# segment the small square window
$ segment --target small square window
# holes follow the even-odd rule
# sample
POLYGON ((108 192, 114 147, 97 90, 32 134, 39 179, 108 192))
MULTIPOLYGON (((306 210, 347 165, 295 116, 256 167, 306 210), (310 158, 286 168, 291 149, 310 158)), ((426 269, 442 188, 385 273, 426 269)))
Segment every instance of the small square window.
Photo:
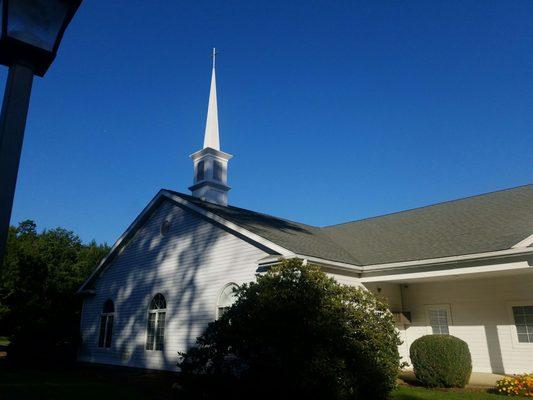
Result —
POLYGON ((427 308, 428 323, 431 328, 432 334, 449 334, 449 328, 450 322, 449 311, 448 307, 432 306, 427 308))
POLYGON ((512 308, 514 320, 515 323, 518 341, 520 343, 533 343, 533 306, 513 306, 512 308))

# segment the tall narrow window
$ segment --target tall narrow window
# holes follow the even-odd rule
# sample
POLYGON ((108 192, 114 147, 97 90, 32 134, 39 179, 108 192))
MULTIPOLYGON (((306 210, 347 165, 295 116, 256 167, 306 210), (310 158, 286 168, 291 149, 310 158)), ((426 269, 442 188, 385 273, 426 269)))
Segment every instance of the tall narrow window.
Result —
POLYGON ((236 300, 236 296, 234 290, 238 286, 232 283, 225 286, 220 295, 218 300, 217 307, 217 318, 220 318, 231 306, 236 300))
POLYGON ((449 334, 449 327, 450 323, 449 308, 446 306, 431 306, 427 308, 428 316, 428 322, 431 327, 433 334, 449 334))
POLYGON ((196 181, 199 181, 197 182, 204 180, 205 172, 205 164, 203 160, 197 163, 196 170, 196 181))
POLYGON ((223 170, 222 163, 218 161, 213 161, 213 179, 217 181, 222 181, 222 174, 223 170))
POLYGON ((166 301, 163 295, 159 293, 155 295, 150 304, 148 315, 146 350, 153 350, 162 351, 164 346, 164 336, 166 312, 166 301))
POLYGON ((533 343, 533 305, 527 306, 513 306, 512 309, 519 343, 533 343))
POLYGON ((104 304, 103 307, 100 320, 100 327, 99 334, 98 347, 104 348, 108 348, 111 346, 113 325, 114 315, 114 305, 112 300, 108 299, 104 304))

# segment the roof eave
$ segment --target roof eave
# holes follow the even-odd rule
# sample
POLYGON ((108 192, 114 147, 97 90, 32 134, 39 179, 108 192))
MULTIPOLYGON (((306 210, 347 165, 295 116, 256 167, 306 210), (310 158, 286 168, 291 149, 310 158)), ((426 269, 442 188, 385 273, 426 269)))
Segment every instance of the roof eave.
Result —
POLYGON ((479 253, 429 259, 425 259, 390 263, 367 265, 363 266, 363 275, 365 272, 390 271, 399 268, 403 268, 410 267, 414 268, 439 264, 447 264, 479 260, 485 260, 520 255, 524 255, 533 254, 533 248, 513 248, 489 252, 479 253))

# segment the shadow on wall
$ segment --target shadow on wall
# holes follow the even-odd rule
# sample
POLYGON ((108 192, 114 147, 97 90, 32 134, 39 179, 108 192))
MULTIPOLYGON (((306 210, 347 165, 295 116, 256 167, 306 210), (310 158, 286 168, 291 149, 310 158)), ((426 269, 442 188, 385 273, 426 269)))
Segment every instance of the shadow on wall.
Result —
MULTIPOLYGON (((94 348, 88 343, 84 343, 84 351, 90 350, 92 354, 86 358, 108 363, 153 368, 176 369, 177 352, 193 344, 199 332, 198 327, 207 324, 214 316, 214 305, 217 299, 206 300, 199 292, 199 275, 202 266, 212 263, 212 250, 227 233, 216 226, 205 222, 200 218, 166 200, 160 205, 117 257, 112 262, 112 268, 107 269, 97 281, 97 291, 91 309, 86 310, 92 326, 85 327, 87 340, 95 342, 94 348), (145 351, 148 308, 152 297, 159 292, 166 298, 167 305, 165 329, 165 351, 145 351), (101 306, 108 297, 115 301, 116 309, 112 347, 104 350, 96 347, 101 306), (172 217, 172 222, 169 232, 165 235, 161 235, 159 230, 164 220, 172 217)), ((229 266, 237 258, 239 254, 229 255, 229 266)), ((205 275, 201 282, 205 283, 205 275)))
POLYGON ((468 343, 474 362, 474 370, 478 372, 509 373, 523 373, 532 371, 533 348, 527 344, 519 344, 512 306, 533 304, 533 269, 526 266, 533 266, 533 255, 516 254, 498 260, 498 265, 492 260, 482 260, 461 264, 466 267, 477 267, 486 266, 491 268, 488 272, 462 276, 434 277, 417 280, 413 279, 393 282, 375 282, 367 284, 368 288, 376 293, 381 288, 381 294, 391 299, 389 303, 395 311, 405 310, 411 312, 411 323, 406 330, 408 342, 406 348, 417 338, 431 332, 428 326, 428 306, 440 308, 448 308, 451 315, 450 333, 464 340, 468 343), (494 268, 498 266, 503 267, 507 266, 512 267, 505 271, 494 268))
POLYGON ((498 329, 497 325, 485 325, 484 327, 488 350, 491 369, 493 373, 504 373, 504 369, 502 353, 499 336, 498 335, 498 329))
MULTIPOLYGON (((481 337, 478 339, 485 339, 488 356, 490 364, 490 372, 498 374, 505 374, 502 351, 498 334, 498 325, 494 324, 483 324, 478 325, 464 325, 469 327, 478 326, 482 329, 485 338, 481 337)), ((400 332, 400 337, 403 343, 402 343, 401 347, 408 357, 411 344, 419 337, 432 334, 428 326, 424 324, 416 324, 402 326, 397 326, 400 332), (414 336, 409 336, 409 329, 424 328, 428 331, 414 336)), ((450 334, 463 339, 461 335, 452 331, 450 334)), ((475 354, 472 354, 473 362, 475 368, 475 354)), ((457 327, 461 325, 454 324, 453 327, 457 327)), ((469 347, 472 353, 471 344, 470 342, 469 347)), ((409 361, 404 359, 401 361, 409 361)))
MULTIPOLYGON (((527 281, 533 278, 530 274, 526 275, 510 276, 511 280, 504 282, 500 279, 494 280, 470 280, 460 283, 451 283, 450 281, 409 284, 408 288, 411 294, 405 294, 406 290, 400 290, 406 285, 394 283, 367 284, 367 288, 388 302, 392 311, 404 310, 410 314, 410 323, 397 325, 404 343, 400 348, 400 352, 408 356, 411 344, 418 338, 433 333, 428 321, 427 306, 448 308, 451 313, 450 333, 466 341, 472 354, 475 371, 489 371, 493 373, 513 373, 527 366, 529 357, 533 356, 528 348, 525 353, 511 344, 518 339, 511 336, 516 334, 511 327, 514 323, 508 309, 509 305, 504 299, 515 294, 516 281, 527 281), (500 284, 506 289, 506 293, 495 299, 494 292, 500 284), (468 291, 469 285, 473 285, 472 292, 468 291), (475 297, 472 293, 479 293, 475 297)), ((517 293, 523 293, 525 286, 517 293)))
MULTIPOLYGON (((514 334, 510 328, 510 321, 503 319, 492 320, 488 322, 479 321, 479 317, 474 316, 471 323, 456 323, 454 320, 450 328, 450 334, 464 340, 468 343, 472 356, 475 372, 491 372, 496 374, 515 373, 516 368, 520 369, 519 365, 523 363, 519 358, 527 359, 527 354, 517 357, 522 351, 513 347, 510 342, 514 340, 511 336, 506 336, 514 334), (506 349, 506 364, 504 364, 504 354, 502 348, 502 339, 506 349)), ((403 344, 408 355, 410 346, 414 340, 421 336, 432 334, 430 326, 426 323, 415 322, 401 329, 403 333, 402 338, 409 341, 403 344), (408 332, 415 329, 415 332, 408 332)))

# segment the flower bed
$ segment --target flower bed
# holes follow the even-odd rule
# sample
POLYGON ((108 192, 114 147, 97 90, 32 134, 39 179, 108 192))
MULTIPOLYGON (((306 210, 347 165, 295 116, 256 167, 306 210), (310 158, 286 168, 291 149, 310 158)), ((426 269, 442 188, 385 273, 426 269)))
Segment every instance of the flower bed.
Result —
POLYGON ((498 381, 497 380, 496 388, 497 392, 509 396, 518 396, 533 397, 533 374, 524 374, 520 375, 515 375, 510 377, 506 377, 498 381))

